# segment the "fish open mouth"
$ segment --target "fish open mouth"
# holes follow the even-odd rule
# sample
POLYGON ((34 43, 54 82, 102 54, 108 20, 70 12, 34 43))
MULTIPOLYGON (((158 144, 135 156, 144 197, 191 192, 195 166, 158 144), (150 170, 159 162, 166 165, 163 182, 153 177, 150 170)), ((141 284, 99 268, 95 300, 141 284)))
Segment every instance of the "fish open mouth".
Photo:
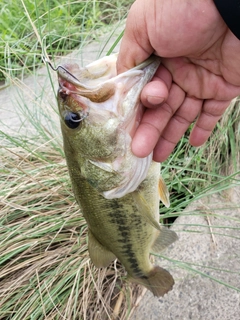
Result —
MULTIPOLYGON (((116 68, 117 55, 112 55, 100 59, 82 68, 75 64, 67 64, 63 66, 59 66, 54 70, 58 72, 59 90, 58 96, 59 102, 59 108, 62 119, 69 129, 81 130, 82 127, 87 127, 83 136, 81 136, 81 142, 87 146, 96 145, 96 153, 88 158, 88 170, 94 167, 101 172, 107 172, 108 175, 118 175, 118 185, 116 186, 101 188, 102 195, 107 199, 120 198, 127 194, 136 190, 139 185, 146 177, 152 161, 152 154, 144 158, 138 158, 131 153, 131 141, 143 115, 144 108, 140 101, 140 93, 145 84, 151 79, 160 63, 160 59, 156 56, 152 56, 141 64, 121 74, 117 75, 116 68), (112 153, 111 160, 97 154, 101 149, 100 135, 103 140, 108 139, 109 145, 102 143, 105 149, 104 154, 112 153), (93 131, 99 132, 95 137, 93 131), (91 130, 92 137, 88 138, 91 130), (115 141, 111 147, 111 141, 115 141), (113 138, 108 138, 111 134, 113 138), (107 150, 112 148, 112 152, 107 150)), ((99 184, 95 177, 90 180, 95 185, 99 184)), ((92 154, 82 147, 80 147, 83 153, 92 154)))

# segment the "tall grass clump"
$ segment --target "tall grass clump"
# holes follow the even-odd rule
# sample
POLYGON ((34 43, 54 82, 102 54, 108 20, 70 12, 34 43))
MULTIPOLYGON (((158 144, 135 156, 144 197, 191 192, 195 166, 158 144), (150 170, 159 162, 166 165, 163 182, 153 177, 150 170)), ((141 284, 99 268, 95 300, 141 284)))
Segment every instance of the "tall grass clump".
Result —
POLYGON ((65 55, 70 52, 75 48, 79 48, 91 40, 98 37, 98 31, 100 27, 107 26, 123 19, 131 2, 130 0, 99 1, 95 0, 75 0, 53 0, 55 1, 43 0, 39 1, 33 0, 20 0, 14 1, 2 0, 0 11, 0 81, 8 83, 14 77, 29 74, 37 68, 42 65, 42 47, 32 26, 35 25, 41 38, 48 50, 51 56, 60 56, 65 55))
POLYGON ((161 212, 168 215, 183 209, 191 202, 198 199, 203 196, 209 195, 216 192, 221 192, 231 187, 239 184, 239 180, 240 140, 240 117, 239 98, 233 101, 217 125, 209 140, 201 147, 195 148, 188 144, 188 138, 191 128, 181 140, 176 147, 173 153, 164 164, 163 175, 168 182, 171 196, 172 205, 170 210, 162 206, 161 212))
MULTIPOLYGON (((113 24, 123 20, 132 1, 117 0, 111 1, 34 1, 26 0, 12 1, 2 0, 0 20, 0 64, 1 78, 7 84, 18 83, 16 108, 22 121, 18 134, 11 134, 2 121, 0 131, 0 301, 0 319, 8 320, 71 319, 75 320, 116 319, 129 319, 134 309, 145 290, 136 285, 128 285, 125 272, 120 264, 115 261, 107 268, 99 270, 93 267, 88 255, 87 246, 87 225, 73 197, 62 146, 62 141, 58 123, 54 95, 49 101, 45 98, 54 87, 46 86, 38 96, 29 88, 29 95, 25 95, 22 79, 28 74, 33 75, 42 63, 42 54, 45 48, 51 59, 64 55, 75 49, 79 51, 91 40, 99 41, 100 35, 112 29, 113 24), (31 125, 34 129, 34 134, 29 134, 26 128, 31 125), (35 106, 30 109, 29 104, 35 106)), ((168 210, 161 206, 161 218, 164 223, 170 223, 192 202, 205 196, 220 192, 239 184, 239 109, 237 100, 226 112, 209 141, 202 148, 193 148, 188 143, 188 133, 181 140, 173 153, 163 165, 163 176, 169 187, 171 199, 171 206, 168 210)), ((188 263, 172 262, 186 269, 190 268, 188 263)))

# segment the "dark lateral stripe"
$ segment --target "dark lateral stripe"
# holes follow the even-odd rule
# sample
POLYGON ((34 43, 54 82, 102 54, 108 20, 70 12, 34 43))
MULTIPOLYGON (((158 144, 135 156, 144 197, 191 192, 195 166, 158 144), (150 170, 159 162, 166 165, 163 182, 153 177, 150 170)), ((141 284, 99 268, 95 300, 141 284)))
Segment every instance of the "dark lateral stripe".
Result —
MULTIPOLYGON (((117 228, 118 233, 119 237, 119 241, 121 242, 122 246, 121 252, 129 263, 131 268, 131 271, 132 275, 137 276, 142 276, 142 272, 140 268, 139 267, 134 250, 132 244, 131 233, 131 229, 137 226, 130 225, 128 219, 126 219, 126 213, 124 210, 124 206, 116 200, 117 201, 112 201, 111 204, 112 209, 108 215, 110 219, 111 223, 115 224, 117 228)), ((135 223, 139 223, 139 220, 138 222, 135 215, 135 223)))

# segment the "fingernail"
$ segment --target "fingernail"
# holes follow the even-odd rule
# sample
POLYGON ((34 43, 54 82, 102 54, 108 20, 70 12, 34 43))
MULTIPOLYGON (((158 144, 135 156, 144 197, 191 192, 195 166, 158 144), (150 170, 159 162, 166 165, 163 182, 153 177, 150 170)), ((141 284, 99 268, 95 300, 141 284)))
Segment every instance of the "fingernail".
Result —
POLYGON ((158 105, 164 102, 164 98, 158 96, 154 96, 148 95, 147 98, 148 103, 154 105, 158 105))

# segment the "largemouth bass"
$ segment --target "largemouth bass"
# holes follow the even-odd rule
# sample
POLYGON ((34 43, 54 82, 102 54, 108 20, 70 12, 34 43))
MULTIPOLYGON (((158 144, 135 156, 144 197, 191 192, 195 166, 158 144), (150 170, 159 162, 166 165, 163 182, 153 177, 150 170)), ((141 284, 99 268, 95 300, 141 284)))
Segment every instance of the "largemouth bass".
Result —
POLYGON ((152 265, 149 252, 162 250, 177 239, 177 234, 159 224, 159 197, 168 207, 169 203, 167 189, 160 175, 160 164, 152 162, 152 155, 145 158, 138 158, 131 153, 131 141, 143 114, 143 107, 140 102, 140 94, 143 87, 153 76, 160 62, 159 58, 153 56, 138 66, 120 75, 116 75, 116 55, 112 55, 93 62, 84 68, 80 68, 77 64, 68 64, 57 68, 59 82, 58 101, 64 145, 64 149, 70 176, 75 197, 88 224, 88 246, 90 258, 96 267, 107 267, 113 259, 118 258, 125 268, 131 281, 142 284, 153 292, 157 296, 162 296, 172 288, 174 281, 170 273, 161 267, 152 265))

